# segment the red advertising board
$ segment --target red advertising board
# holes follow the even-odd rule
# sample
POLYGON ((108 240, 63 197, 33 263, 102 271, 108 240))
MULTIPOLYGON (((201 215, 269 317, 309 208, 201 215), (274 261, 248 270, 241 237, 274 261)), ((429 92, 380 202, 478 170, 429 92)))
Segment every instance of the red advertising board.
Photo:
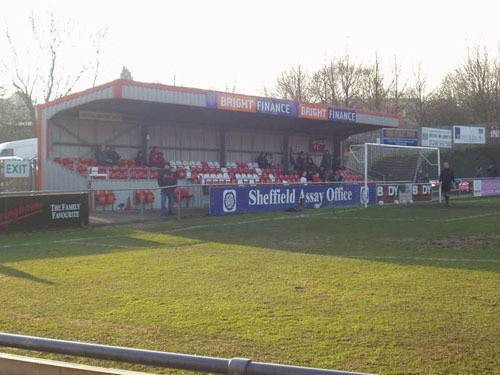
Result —
POLYGON ((228 93, 217 93, 217 108, 225 110, 237 111, 244 112, 256 112, 256 98, 248 96, 228 93))
POLYGON ((327 148, 327 138, 323 137, 312 137, 310 138, 309 147, 309 152, 312 153, 324 153, 324 152, 327 148))
POLYGON ((328 107, 326 106, 313 104, 299 103, 299 117, 304 118, 314 119, 321 120, 328 120, 328 107))
MULTIPOLYGON (((380 184, 376 186, 377 202, 389 203, 393 203, 396 201, 400 201, 400 195, 402 192, 402 185, 394 184, 380 184)), ((411 190, 411 198, 413 202, 432 201, 432 189, 430 184, 408 184, 403 186, 403 188, 408 194, 411 190)))

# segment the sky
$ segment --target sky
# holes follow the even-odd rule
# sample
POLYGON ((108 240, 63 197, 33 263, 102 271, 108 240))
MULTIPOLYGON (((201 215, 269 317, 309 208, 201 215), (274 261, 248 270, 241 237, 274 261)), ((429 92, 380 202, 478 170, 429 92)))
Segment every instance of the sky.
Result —
MULTIPOLYGON (((442 78, 464 62, 468 45, 483 44, 493 55, 497 55, 500 38, 498 23, 500 4, 494 1, 477 0, 470 2, 427 0, 414 1, 370 0, 331 1, 313 0, 304 1, 258 0, 246 1, 206 0, 78 1, 18 0, 4 5, 0 17, 0 60, 9 57, 9 47, 5 40, 5 30, 8 29, 17 48, 24 74, 37 69, 43 70, 43 51, 36 52, 36 48, 28 42, 31 32, 27 17, 32 12, 40 25, 48 27, 49 13, 75 37, 69 40, 67 49, 58 58, 57 68, 69 72, 76 71, 92 54, 89 37, 98 30, 108 29, 100 57, 100 72, 97 83, 104 83, 118 78, 123 66, 127 66, 135 80, 219 90, 230 90, 251 95, 262 95, 264 87, 273 88, 280 73, 299 64, 309 72, 317 70, 333 57, 341 57, 347 53, 358 62, 369 64, 378 56, 388 78, 394 58, 398 59, 404 77, 410 78, 419 65, 427 77, 429 89, 438 86, 442 78)), ((91 87, 92 79, 85 78, 77 85, 77 90, 91 87)), ((0 83, 6 83, 5 73, 0 79, 0 83)))

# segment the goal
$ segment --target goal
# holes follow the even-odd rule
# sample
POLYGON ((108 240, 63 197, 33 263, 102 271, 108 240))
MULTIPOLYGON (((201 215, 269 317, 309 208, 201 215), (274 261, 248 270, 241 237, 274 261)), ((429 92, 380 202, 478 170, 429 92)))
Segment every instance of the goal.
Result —
MULTIPOLYGON (((405 192, 409 193, 413 188, 413 184, 428 184, 434 181, 438 180, 440 172, 440 148, 424 147, 403 146, 369 143, 358 145, 351 145, 349 151, 349 157, 347 158, 346 167, 364 176, 365 187, 370 182, 382 184, 390 184, 400 186, 400 194, 405 192)), ((439 193, 439 200, 441 200, 440 191, 439 193)))

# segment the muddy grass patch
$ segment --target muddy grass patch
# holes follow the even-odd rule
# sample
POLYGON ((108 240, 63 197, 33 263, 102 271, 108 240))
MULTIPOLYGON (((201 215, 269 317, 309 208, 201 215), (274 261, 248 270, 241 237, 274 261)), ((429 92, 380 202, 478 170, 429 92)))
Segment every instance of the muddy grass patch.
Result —
POLYGON ((453 238, 444 238, 424 239, 420 239, 412 238, 407 240, 407 242, 416 245, 423 245, 436 248, 457 249, 457 250, 464 249, 482 247, 496 246, 500 246, 500 234, 492 234, 494 235, 482 236, 472 236, 453 238))

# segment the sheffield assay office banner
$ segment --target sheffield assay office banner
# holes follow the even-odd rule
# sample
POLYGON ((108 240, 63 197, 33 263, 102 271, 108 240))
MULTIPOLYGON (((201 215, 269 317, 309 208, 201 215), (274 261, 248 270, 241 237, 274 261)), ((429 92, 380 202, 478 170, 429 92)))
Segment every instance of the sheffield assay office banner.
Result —
POLYGON ((28 231, 61 226, 81 226, 89 224, 88 200, 88 193, 78 193, 74 194, 44 194, 29 196, 10 196, 0 197, 0 233, 4 233, 14 231, 28 231))
POLYGON ((303 185, 297 185, 226 187, 210 187, 210 215, 219 215, 261 212, 282 211, 295 208, 332 207, 338 206, 363 205, 368 199, 368 204, 374 204, 376 201, 375 184, 368 184, 368 190, 361 184, 335 184, 303 185))

